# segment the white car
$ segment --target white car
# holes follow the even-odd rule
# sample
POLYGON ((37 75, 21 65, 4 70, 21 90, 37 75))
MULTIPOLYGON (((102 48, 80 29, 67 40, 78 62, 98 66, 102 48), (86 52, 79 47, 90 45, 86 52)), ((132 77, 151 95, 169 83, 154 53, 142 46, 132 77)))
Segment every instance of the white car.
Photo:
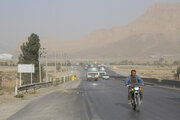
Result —
POLYGON ((110 78, 110 76, 106 74, 102 76, 102 79, 107 80, 111 79, 110 78))
POLYGON ((102 78, 105 74, 106 76, 106 72, 104 71, 99 71, 99 77, 102 78))

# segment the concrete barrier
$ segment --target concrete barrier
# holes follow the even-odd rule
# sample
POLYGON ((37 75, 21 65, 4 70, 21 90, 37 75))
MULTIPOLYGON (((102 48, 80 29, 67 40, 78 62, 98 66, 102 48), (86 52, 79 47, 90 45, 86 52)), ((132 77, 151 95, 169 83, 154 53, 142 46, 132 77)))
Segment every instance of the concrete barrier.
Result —
POLYGON ((173 87, 180 88, 180 81, 172 80, 162 80, 160 83, 160 85, 164 86, 173 87))
MULTIPOLYGON (((163 80, 159 81, 158 79, 152 78, 141 78, 143 79, 145 83, 152 85, 157 85, 170 87, 175 88, 173 87, 177 88, 180 88, 180 81, 174 80, 163 80)), ((114 70, 108 69, 109 75, 110 77, 124 81, 126 78, 126 76, 122 76, 113 71, 114 70)))
POLYGON ((152 78, 141 78, 145 81, 144 82, 154 83, 155 84, 159 84, 159 83, 158 79, 152 78))
MULTIPOLYGON (((149 83, 152 85, 157 85, 171 87, 180 88, 180 81, 172 80, 163 80, 159 81, 158 79, 152 78, 141 78, 145 81, 144 82, 148 84, 149 83)), ((110 75, 110 77, 124 81, 126 78, 126 76, 114 75, 110 75)))
POLYGON ((112 78, 116 78, 121 79, 126 79, 126 77, 124 76, 112 75, 108 75, 112 78))

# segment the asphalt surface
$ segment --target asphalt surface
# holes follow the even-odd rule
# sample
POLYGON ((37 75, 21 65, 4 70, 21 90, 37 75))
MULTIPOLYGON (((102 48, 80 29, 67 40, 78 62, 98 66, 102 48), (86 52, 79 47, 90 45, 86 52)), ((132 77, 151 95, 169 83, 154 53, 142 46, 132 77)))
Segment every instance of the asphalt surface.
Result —
MULTIPOLYGON (((134 111, 131 106, 127 104, 127 88, 124 87, 124 84, 121 79, 115 79, 111 78, 110 80, 100 80, 96 82, 90 82, 86 81, 85 72, 86 71, 82 70, 81 75, 82 82, 78 87, 74 89, 58 90, 42 97, 33 101, 15 114, 7 120, 133 120, 180 120, 180 91, 176 90, 171 90, 166 88, 162 88, 149 86, 143 86, 143 92, 144 96, 143 99, 143 103, 141 107, 141 111, 139 112, 134 111)), ((108 71, 109 74, 116 74, 109 70, 108 71)))

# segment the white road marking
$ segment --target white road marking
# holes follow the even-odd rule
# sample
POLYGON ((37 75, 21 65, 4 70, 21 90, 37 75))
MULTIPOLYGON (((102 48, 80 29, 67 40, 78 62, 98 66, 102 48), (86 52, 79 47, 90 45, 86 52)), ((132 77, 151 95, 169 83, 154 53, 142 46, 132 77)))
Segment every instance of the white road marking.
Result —
POLYGON ((91 84, 94 86, 95 86, 99 85, 96 83, 91 84))

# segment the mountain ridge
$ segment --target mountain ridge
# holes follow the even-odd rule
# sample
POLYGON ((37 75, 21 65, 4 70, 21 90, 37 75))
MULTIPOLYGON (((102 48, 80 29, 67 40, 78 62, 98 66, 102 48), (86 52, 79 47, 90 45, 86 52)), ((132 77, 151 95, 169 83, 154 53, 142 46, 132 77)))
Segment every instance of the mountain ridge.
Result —
POLYGON ((180 2, 175 3, 155 3, 150 6, 144 14, 131 23, 122 27, 114 27, 111 29, 102 29, 96 30, 90 33, 79 39, 75 40, 70 40, 50 38, 40 38, 42 42, 42 46, 46 48, 50 52, 57 50, 63 51, 72 56, 88 57, 107 56, 111 57, 116 56, 120 57, 123 56, 139 56, 162 55, 168 55, 170 54, 177 55, 180 53, 179 49, 180 41, 180 2), (141 47, 143 49, 138 49, 141 47))

